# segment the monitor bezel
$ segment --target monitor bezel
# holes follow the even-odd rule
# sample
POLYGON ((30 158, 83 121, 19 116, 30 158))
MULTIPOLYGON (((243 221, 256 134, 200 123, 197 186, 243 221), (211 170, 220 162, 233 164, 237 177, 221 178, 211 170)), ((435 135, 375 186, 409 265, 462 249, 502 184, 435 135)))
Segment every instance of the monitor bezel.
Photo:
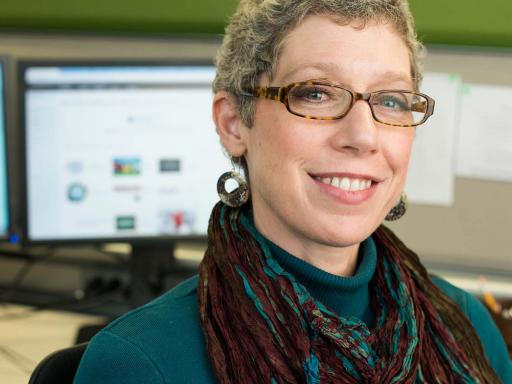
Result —
POLYGON ((102 59, 84 60, 68 59, 48 60, 44 59, 40 60, 31 59, 29 60, 19 60, 17 64, 18 110, 20 141, 20 158, 22 186, 21 191, 21 212, 22 234, 21 243, 27 245, 99 245, 109 243, 128 243, 134 245, 151 245, 172 244, 179 242, 204 244, 207 238, 207 234, 201 235, 168 235, 117 237, 65 238, 56 238, 36 239, 30 238, 29 233, 28 181, 27 176, 27 136, 25 95, 28 87, 24 80, 27 69, 35 67, 77 67, 81 66, 100 67, 140 67, 145 66, 158 67, 193 66, 214 67, 213 60, 202 59, 186 60, 175 59, 155 60, 102 59))
POLYGON ((0 55, 0 63, 3 68, 2 75, 2 82, 3 86, 0 92, 2 92, 4 114, 0 117, 3 121, 4 146, 5 162, 5 176, 7 199, 7 224, 5 233, 0 233, 0 241, 8 241, 13 231, 13 203, 12 199, 13 193, 12 189, 13 183, 11 183, 13 173, 10 166, 11 164, 9 145, 11 141, 10 135, 11 131, 10 128, 13 120, 11 115, 12 109, 12 99, 8 96, 12 95, 12 84, 11 80, 12 74, 11 57, 7 55, 0 55))

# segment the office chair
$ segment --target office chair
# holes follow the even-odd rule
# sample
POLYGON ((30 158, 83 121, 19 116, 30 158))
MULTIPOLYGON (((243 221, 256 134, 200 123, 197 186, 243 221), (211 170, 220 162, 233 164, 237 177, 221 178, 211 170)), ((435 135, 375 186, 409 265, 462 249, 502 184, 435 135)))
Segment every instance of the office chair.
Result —
POLYGON ((57 383, 66 384, 72 384, 79 364, 83 354, 87 346, 87 343, 81 343, 68 348, 62 349, 54 352, 44 358, 37 366, 30 377, 29 384, 53 384, 57 383))

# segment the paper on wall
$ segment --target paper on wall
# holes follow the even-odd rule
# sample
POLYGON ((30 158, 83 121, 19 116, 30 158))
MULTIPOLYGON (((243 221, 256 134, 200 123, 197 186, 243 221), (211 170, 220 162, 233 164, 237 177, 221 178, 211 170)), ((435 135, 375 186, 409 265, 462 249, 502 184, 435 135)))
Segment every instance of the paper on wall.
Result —
POLYGON ((457 163, 456 172, 458 176, 501 181, 512 181, 512 87, 471 84, 464 84, 461 101, 461 117, 458 132, 457 163))
POLYGON ((425 74, 421 90, 436 101, 434 113, 426 123, 416 128, 416 135, 405 189, 410 202, 424 204, 446 206, 453 204, 454 194, 455 130, 457 125, 461 88, 461 78, 457 75, 431 72, 425 74))

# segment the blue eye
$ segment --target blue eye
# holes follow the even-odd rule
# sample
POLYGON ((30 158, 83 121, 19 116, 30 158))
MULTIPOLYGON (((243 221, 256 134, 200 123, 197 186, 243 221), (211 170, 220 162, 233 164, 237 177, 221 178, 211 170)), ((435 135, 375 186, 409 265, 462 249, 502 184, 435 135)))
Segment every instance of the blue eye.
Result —
POLYGON ((405 95, 400 93, 384 93, 379 95, 374 99, 372 104, 386 109, 398 111, 411 111, 410 103, 405 95))
POLYGON ((291 96, 295 99, 311 102, 323 102, 329 99, 330 96, 326 89, 321 88, 323 87, 305 86, 298 86, 292 89, 291 96))
POLYGON ((288 107, 291 112, 303 116, 328 117, 342 115, 350 105, 352 98, 352 94, 348 91, 342 88, 326 84, 320 84, 316 83, 310 84, 299 83, 294 85, 288 92, 288 107))
POLYGON ((318 101, 322 100, 325 96, 325 94, 320 92, 321 91, 314 90, 312 91, 305 97, 311 100, 318 101))

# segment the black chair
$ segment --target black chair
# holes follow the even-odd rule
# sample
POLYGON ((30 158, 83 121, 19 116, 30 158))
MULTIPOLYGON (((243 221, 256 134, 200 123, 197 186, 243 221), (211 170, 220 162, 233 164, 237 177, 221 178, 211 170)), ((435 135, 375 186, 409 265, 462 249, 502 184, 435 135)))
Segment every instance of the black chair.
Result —
POLYGON ((87 343, 74 345, 74 346, 56 351, 44 358, 37 366, 30 377, 29 384, 53 384, 57 383, 62 384, 72 384, 79 364, 83 354, 87 346, 87 343))

